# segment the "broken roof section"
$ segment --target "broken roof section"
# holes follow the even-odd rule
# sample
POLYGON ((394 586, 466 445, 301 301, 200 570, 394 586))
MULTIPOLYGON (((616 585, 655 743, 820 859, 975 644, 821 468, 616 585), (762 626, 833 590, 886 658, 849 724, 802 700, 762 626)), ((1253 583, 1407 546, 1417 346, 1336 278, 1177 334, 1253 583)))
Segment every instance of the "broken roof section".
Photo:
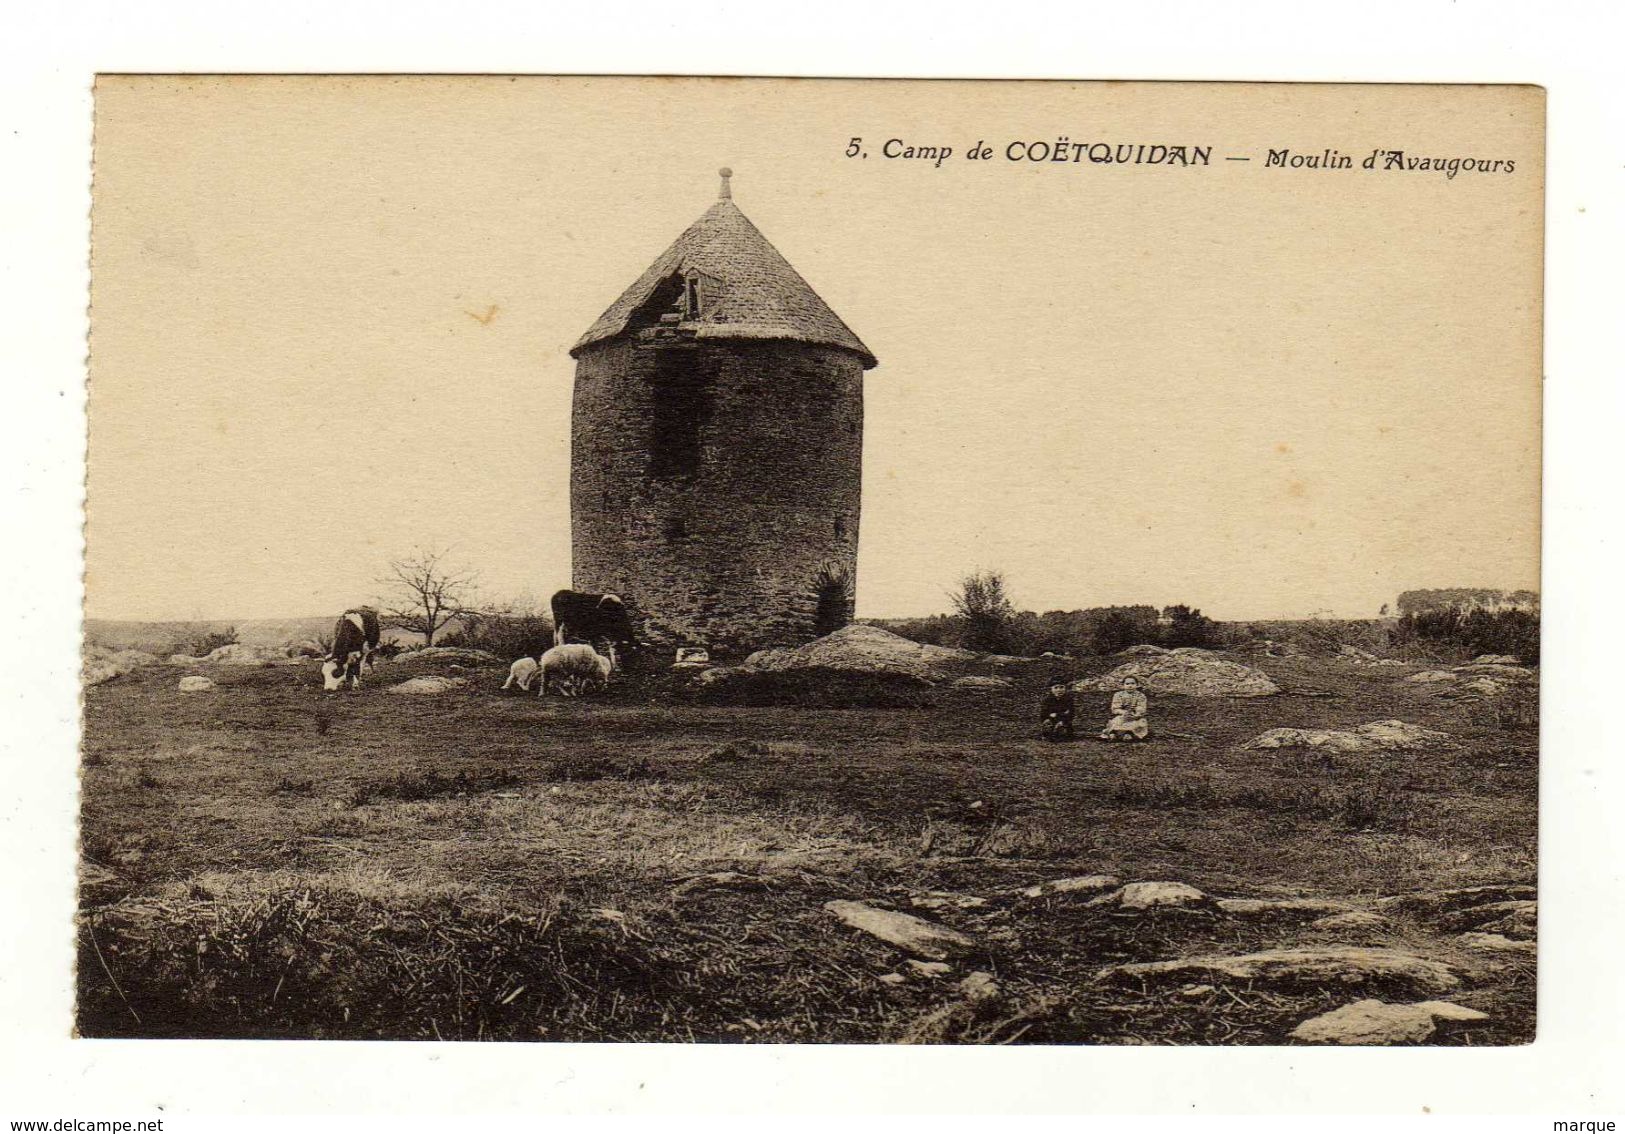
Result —
POLYGON ((737 207, 731 199, 728 170, 723 170, 721 198, 687 230, 608 308, 571 349, 572 357, 594 344, 639 328, 655 306, 667 308, 669 294, 684 294, 680 281, 695 279, 702 281, 702 302, 691 301, 687 310, 675 306, 676 320, 668 312, 662 321, 678 326, 698 338, 789 340, 842 348, 861 356, 865 369, 875 366, 877 359, 737 207))

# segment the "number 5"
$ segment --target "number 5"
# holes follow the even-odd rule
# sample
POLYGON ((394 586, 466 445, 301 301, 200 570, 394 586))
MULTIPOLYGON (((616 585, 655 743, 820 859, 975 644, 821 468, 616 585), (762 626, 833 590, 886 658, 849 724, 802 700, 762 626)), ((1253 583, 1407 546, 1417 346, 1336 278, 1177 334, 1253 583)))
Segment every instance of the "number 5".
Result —
POLYGON ((849 157, 859 156, 861 149, 861 137, 852 138, 846 151, 845 156, 849 157))

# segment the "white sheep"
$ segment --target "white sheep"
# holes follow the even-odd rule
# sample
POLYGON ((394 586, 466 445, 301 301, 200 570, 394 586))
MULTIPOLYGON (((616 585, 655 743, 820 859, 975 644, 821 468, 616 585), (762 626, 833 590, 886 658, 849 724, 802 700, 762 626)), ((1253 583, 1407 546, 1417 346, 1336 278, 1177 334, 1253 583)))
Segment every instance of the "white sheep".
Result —
POLYGON ((550 680, 556 682, 561 696, 571 697, 594 688, 601 689, 607 688, 614 666, 613 653, 607 658, 590 645, 578 643, 553 646, 541 656, 538 667, 538 696, 545 695, 550 680))
POLYGON ((516 685, 524 692, 529 692, 539 668, 537 660, 527 656, 513 662, 507 679, 501 688, 505 691, 516 685))

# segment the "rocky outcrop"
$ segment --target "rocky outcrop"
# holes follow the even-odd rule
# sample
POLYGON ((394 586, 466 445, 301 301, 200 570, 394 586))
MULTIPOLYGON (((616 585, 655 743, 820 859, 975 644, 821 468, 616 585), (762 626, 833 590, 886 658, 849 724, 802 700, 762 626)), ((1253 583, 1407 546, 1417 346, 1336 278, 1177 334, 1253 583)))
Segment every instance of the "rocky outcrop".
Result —
POLYGON ((94 686, 139 669, 156 664, 158 660, 154 655, 138 650, 115 650, 92 645, 84 650, 82 665, 82 683, 86 686, 94 686))
POLYGON ((742 669, 769 672, 803 668, 818 668, 851 672, 900 674, 936 683, 954 674, 948 663, 967 661, 977 656, 969 652, 919 644, 874 626, 854 624, 799 647, 779 647, 758 651, 745 659, 742 669))
POLYGON ((1281 688, 1259 670, 1204 653, 1196 654, 1177 654, 1139 659, 1120 666, 1097 679, 1083 679, 1072 686, 1074 692, 1113 692, 1121 688, 1128 677, 1136 678, 1142 690, 1152 694, 1172 694, 1203 697, 1254 697, 1278 694, 1281 688))
POLYGON ((836 900, 825 903, 824 908, 850 927, 875 937, 922 959, 940 961, 971 950, 976 945, 971 938, 953 929, 910 915, 873 906, 863 902, 847 900, 836 900))
POLYGON ((1374 903, 1379 909, 1430 919, 1436 919, 1455 911, 1497 902, 1535 900, 1537 888, 1527 884, 1493 883, 1475 886, 1413 892, 1381 898, 1374 903))
POLYGON ((1421 751, 1445 746, 1451 739, 1448 734, 1395 720, 1369 722, 1349 730, 1278 728, 1267 731, 1241 747, 1253 750, 1284 748, 1306 748, 1348 753, 1365 753, 1389 751, 1421 751))
POLYGON ((1433 1000, 1409 1004, 1392 1004, 1373 999, 1364 999, 1305 1021, 1292 1030, 1291 1038, 1299 1043, 1370 1046, 1419 1043, 1433 1037, 1441 1022, 1467 1025, 1489 1019, 1484 1013, 1445 1001, 1433 1000))
POLYGON ((1093 899, 1089 904, 1093 906, 1108 905, 1127 910, 1146 910, 1156 908, 1184 908, 1210 905, 1212 900, 1200 890, 1185 883, 1169 881, 1145 881, 1131 883, 1113 892, 1093 899))
POLYGON ((1529 940, 1515 940, 1496 933, 1473 932, 1460 935, 1457 940, 1463 947, 1479 951, 1517 954, 1532 957, 1536 955, 1537 949, 1536 942, 1529 940))
POLYGON ((954 679, 950 684, 950 688, 984 691, 991 691, 1012 688, 1014 684, 1010 679, 996 676, 968 675, 954 679))
POLYGON ((501 659, 488 651, 453 647, 428 647, 401 653, 396 660, 401 663, 414 662, 442 662, 478 666, 503 665, 508 664, 501 659))
POLYGON ((216 648, 198 661, 222 665, 251 665, 258 666, 282 664, 297 664, 305 660, 299 657, 290 658, 286 650, 280 646, 254 645, 232 643, 216 648))
POLYGON ((1489 929, 1490 926, 1515 926, 1526 934, 1534 931, 1537 915, 1537 901, 1529 899, 1515 899, 1484 903, 1455 910, 1437 919, 1439 927, 1448 931, 1464 931, 1483 928, 1495 933, 1500 929, 1489 929))
POLYGON ((1310 922, 1310 928, 1329 933, 1362 933, 1370 931, 1380 931, 1389 928, 1390 924, 1387 919, 1378 914, 1362 910, 1350 910, 1318 918, 1310 922))
POLYGON ((1217 900, 1216 906, 1220 911, 1238 916, 1269 916, 1281 914, 1322 915, 1344 913, 1350 909, 1347 903, 1324 899, 1304 898, 1260 899, 1237 898, 1226 898, 1217 900))
POLYGON ((468 679, 459 677, 421 676, 412 678, 390 687, 388 691, 393 694, 424 696, 440 695, 455 691, 466 685, 468 679))
POLYGON ((1117 965, 1103 970, 1098 978, 1107 982, 1172 979, 1187 981, 1241 980, 1279 986, 1327 985, 1339 988, 1377 983, 1436 993, 1452 991, 1461 982, 1449 965, 1394 950, 1343 946, 1321 948, 1283 948, 1233 956, 1199 956, 1154 962, 1117 965))
POLYGON ((1061 896, 1095 896, 1107 891, 1118 889, 1121 884, 1118 878, 1108 875, 1091 875, 1070 877, 1052 880, 1030 886, 1020 891, 1020 896, 1027 899, 1038 899, 1061 896))
POLYGON ((1475 663, 1457 667, 1455 672, 1478 677, 1485 677, 1513 681, 1526 681, 1533 680, 1538 676, 1535 670, 1521 666, 1492 663, 1475 663))

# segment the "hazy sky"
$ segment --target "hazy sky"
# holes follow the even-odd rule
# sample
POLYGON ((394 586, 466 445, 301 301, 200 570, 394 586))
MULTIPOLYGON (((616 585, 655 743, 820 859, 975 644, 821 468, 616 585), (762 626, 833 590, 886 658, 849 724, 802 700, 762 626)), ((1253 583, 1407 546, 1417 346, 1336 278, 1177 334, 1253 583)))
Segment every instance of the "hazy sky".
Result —
POLYGON ((1040 610, 1135 602, 1193 604, 1220 618, 1372 613, 1411 586, 1538 587, 1542 96, 1532 89, 684 80, 119 78, 97 83, 87 607, 92 618, 246 618, 325 613, 373 596, 386 561, 420 543, 448 544, 494 599, 545 595, 568 582, 569 345, 716 196, 718 165, 733 166, 735 201, 880 359, 868 376, 858 610, 865 617, 937 612, 956 576, 980 566, 1004 569, 1018 605, 1040 610), (1007 161, 1007 142, 1080 142, 1212 145, 1210 168, 1007 161), (1516 160, 1513 175, 1267 169, 1267 149, 1516 160), (888 138, 957 150, 942 166, 881 156, 888 138), (979 138, 995 152, 983 162, 959 156, 979 138), (869 157, 842 156, 857 135, 869 157))

